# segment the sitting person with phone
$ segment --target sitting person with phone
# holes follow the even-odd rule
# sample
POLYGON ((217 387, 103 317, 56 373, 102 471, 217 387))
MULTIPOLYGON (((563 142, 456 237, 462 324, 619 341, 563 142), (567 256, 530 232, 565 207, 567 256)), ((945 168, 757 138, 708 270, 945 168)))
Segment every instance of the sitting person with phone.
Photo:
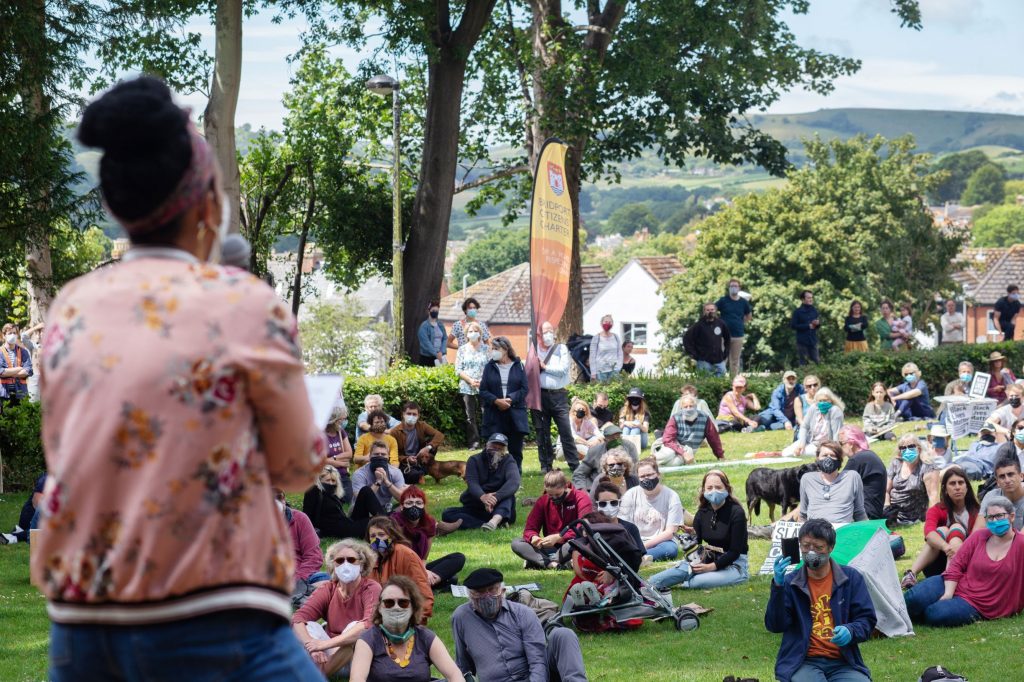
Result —
POLYGON ((799 532, 799 544, 805 565, 801 568, 786 575, 793 558, 784 554, 775 560, 773 580, 765 616, 766 630, 783 635, 775 666, 775 676, 781 682, 805 682, 825 680, 839 682, 870 682, 871 674, 859 652, 858 643, 869 640, 877 620, 875 611, 863 577, 855 568, 840 565, 830 558, 836 542, 836 533, 831 523, 821 518, 811 518, 802 525, 799 532))

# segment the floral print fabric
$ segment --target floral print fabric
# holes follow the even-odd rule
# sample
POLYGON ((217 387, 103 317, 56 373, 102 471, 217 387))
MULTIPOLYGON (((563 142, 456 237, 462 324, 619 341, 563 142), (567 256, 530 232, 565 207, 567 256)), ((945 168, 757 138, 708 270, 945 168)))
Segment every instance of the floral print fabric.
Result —
MULTIPOLYGON (((175 612, 181 618, 224 608, 262 608, 287 615, 294 560, 286 522, 274 504, 271 486, 293 491, 306 490, 323 464, 326 448, 306 395, 294 318, 270 288, 244 271, 172 259, 140 258, 91 273, 65 286, 51 307, 41 354, 44 445, 49 473, 33 570, 51 603, 51 617, 68 616, 70 607, 144 603, 187 597, 188 608, 175 612), (269 595, 254 599, 254 589, 269 595)), ((106 623, 102 607, 66 620, 106 623)), ((116 622, 146 622, 146 609, 136 609, 116 622)))

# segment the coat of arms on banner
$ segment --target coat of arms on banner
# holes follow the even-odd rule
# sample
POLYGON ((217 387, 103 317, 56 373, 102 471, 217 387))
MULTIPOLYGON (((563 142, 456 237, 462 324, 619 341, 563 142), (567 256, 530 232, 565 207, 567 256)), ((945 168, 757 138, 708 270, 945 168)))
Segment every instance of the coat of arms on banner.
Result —
POLYGON ((549 184, 552 190, 556 195, 561 196, 564 190, 564 180, 562 167, 554 163, 549 161, 547 165, 548 177, 549 184))

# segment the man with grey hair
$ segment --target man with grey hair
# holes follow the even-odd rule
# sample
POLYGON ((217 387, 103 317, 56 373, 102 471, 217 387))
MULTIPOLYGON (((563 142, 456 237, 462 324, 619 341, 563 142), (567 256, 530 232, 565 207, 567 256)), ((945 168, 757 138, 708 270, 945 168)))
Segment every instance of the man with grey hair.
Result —
MULTIPOLYGON (((368 420, 368 415, 375 410, 384 411, 384 404, 383 397, 378 394, 367 394, 364 399, 364 411, 358 415, 356 424, 355 439, 357 440, 364 434, 371 430, 368 420)), ((388 418, 387 430, 391 429, 401 424, 401 422, 385 412, 388 418)))

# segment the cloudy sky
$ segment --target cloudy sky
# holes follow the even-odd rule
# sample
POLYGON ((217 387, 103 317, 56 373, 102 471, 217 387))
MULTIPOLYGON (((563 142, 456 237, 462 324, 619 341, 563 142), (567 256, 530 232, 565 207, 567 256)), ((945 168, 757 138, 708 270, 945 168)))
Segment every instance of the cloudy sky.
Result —
MULTIPOLYGON (((898 19, 889 11, 890 0, 812 0, 810 14, 789 17, 790 26, 803 45, 861 59, 864 65, 858 74, 838 80, 835 91, 827 97, 801 92, 786 93, 770 110, 775 113, 799 113, 823 108, 864 107, 965 110, 1024 115, 1024 0, 921 0, 924 28, 920 31, 900 28, 898 19)), ((237 122, 279 129, 283 110, 280 97, 287 89, 292 70, 285 58, 297 49, 303 22, 270 23, 269 13, 247 21, 244 32, 243 74, 237 122)), ((359 56, 349 51, 337 52, 353 69, 359 56)), ((206 104, 201 95, 183 98, 199 111, 206 104)), ((202 25, 201 29, 212 47, 212 29, 202 25)))

